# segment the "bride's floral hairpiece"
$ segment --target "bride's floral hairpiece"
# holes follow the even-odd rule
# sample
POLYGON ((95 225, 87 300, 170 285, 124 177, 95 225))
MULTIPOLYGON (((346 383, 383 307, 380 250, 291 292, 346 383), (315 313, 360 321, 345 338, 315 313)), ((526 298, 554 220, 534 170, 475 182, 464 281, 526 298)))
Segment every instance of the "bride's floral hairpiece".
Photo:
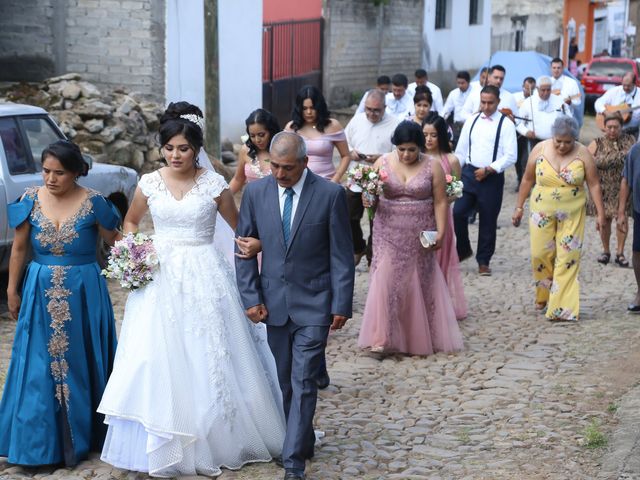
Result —
POLYGON ((187 120, 195 124, 203 131, 204 131, 204 119, 201 117, 195 114, 184 114, 179 117, 187 120))

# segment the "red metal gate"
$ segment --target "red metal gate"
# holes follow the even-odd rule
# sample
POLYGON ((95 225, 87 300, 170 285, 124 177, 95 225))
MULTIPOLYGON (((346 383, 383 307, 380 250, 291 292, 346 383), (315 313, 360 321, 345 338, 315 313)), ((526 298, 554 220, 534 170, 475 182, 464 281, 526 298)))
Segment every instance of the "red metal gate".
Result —
POLYGON ((291 118, 291 113, 297 92, 303 85, 312 85, 322 88, 322 47, 323 19, 316 19, 263 24, 263 62, 262 66, 263 86, 263 107, 275 114, 283 127, 291 118))

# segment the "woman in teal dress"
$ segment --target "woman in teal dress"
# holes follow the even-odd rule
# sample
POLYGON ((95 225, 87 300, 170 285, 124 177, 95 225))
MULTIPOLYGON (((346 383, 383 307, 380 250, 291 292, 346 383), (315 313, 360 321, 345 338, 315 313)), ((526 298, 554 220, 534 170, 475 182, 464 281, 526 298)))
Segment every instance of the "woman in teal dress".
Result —
POLYGON ((100 451, 106 428, 96 411, 111 370, 116 346, 116 336, 113 312, 106 284, 96 260, 98 234, 110 244, 117 238, 120 217, 114 206, 98 193, 79 186, 75 180, 87 173, 88 167, 76 145, 67 141, 57 141, 42 152, 44 187, 30 187, 21 198, 8 206, 9 225, 16 230, 9 267, 8 298, 9 312, 17 323, 10 365, 0 407, 0 456, 8 458, 9 463, 32 466, 63 463, 70 466, 86 458, 89 451, 100 451), (33 259, 27 267, 20 295, 19 282, 29 245, 33 248, 33 259))

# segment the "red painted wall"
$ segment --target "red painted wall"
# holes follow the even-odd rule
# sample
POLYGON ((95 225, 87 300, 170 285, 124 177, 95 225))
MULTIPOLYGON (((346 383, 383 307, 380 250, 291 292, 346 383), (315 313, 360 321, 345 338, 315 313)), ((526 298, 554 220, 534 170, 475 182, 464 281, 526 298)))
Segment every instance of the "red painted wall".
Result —
POLYGON ((263 23, 280 22, 280 21, 295 20, 318 18, 322 16, 322 0, 264 0, 263 5, 263 23))

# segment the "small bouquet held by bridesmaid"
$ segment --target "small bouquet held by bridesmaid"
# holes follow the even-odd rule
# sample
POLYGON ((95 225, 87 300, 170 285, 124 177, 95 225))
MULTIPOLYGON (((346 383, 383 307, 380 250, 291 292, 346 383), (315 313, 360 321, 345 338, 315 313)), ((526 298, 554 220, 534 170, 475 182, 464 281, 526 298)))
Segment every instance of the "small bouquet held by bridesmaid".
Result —
POLYGON ((367 165, 358 164, 348 171, 348 186, 356 186, 362 189, 363 195, 371 206, 367 208, 369 220, 372 220, 375 214, 374 206, 378 196, 382 194, 385 180, 387 180, 387 173, 384 169, 380 169, 367 165))
POLYGON ((446 185, 446 193, 448 197, 453 198, 461 198, 463 194, 463 182, 454 175, 447 174, 445 175, 446 185))
POLYGON ((126 289, 133 290, 143 287, 153 280, 153 273, 157 270, 158 264, 158 257, 152 239, 147 235, 140 233, 128 233, 120 240, 116 241, 111 249, 109 258, 107 268, 102 270, 102 274, 107 278, 113 278, 119 280, 121 286, 126 289))

